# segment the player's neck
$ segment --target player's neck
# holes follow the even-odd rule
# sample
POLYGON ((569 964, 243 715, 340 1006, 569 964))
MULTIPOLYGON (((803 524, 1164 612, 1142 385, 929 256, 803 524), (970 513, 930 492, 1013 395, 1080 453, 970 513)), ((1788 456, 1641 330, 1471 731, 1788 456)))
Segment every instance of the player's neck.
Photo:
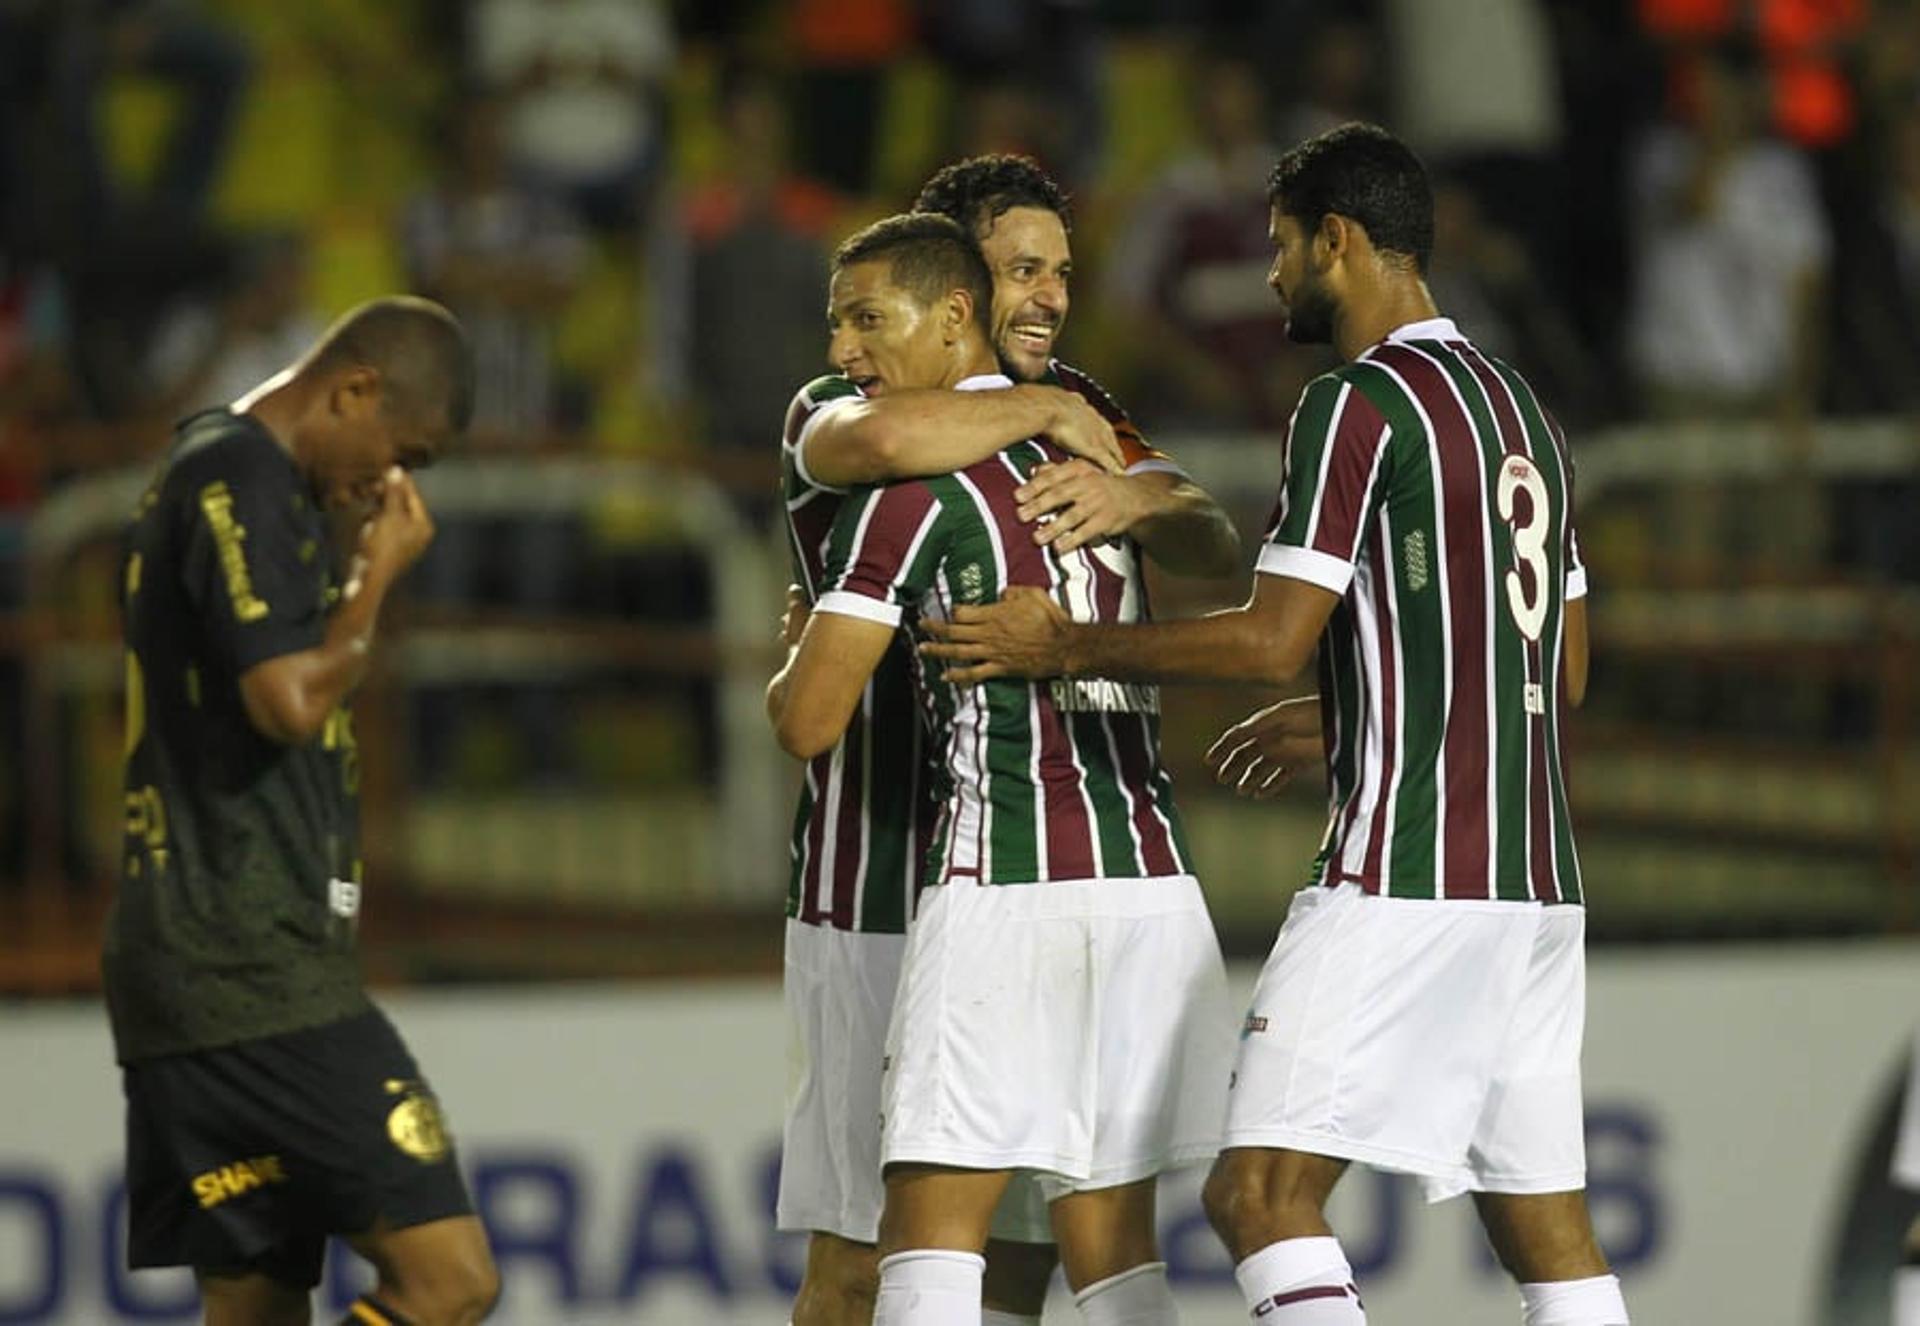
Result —
POLYGON ((984 344, 963 343, 957 347, 948 371, 947 379, 942 385, 948 389, 954 388, 961 382, 976 376, 1003 374, 1003 369, 991 347, 984 344))
POLYGON ((296 424, 305 407, 306 384, 293 368, 275 374, 233 402, 231 408, 235 413, 248 415, 261 425, 281 448, 298 459, 295 443, 296 424))
POLYGON ((1439 312, 1423 278, 1415 274, 1395 275, 1348 302, 1335 319, 1334 345, 1343 360, 1352 361, 1400 327, 1439 316, 1439 312))

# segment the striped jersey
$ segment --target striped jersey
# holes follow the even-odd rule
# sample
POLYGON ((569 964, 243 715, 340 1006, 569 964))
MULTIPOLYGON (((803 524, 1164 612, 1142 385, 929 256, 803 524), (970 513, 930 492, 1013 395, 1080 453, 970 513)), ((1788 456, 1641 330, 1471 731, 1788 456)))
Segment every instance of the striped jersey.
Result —
MULTIPOLYGON (((888 651, 874 673, 839 744, 807 763, 791 836, 787 915, 804 923, 865 932, 900 933, 910 915, 934 832, 937 808, 924 731, 914 697, 910 648, 902 635, 888 651)), ((783 497, 793 576, 811 602, 820 598, 829 533, 847 493, 817 482, 806 470, 803 444, 815 421, 834 409, 864 398, 847 378, 828 375, 806 385, 790 403, 783 434, 783 497)), ((1179 469, 1168 456, 1146 444, 1123 409, 1088 375, 1055 359, 1045 380, 1081 395, 1114 425, 1132 473, 1179 469)))
POLYGON ((1321 641, 1319 668, 1330 788, 1330 821, 1310 882, 1327 886, 1350 881, 1383 896, 1579 903, 1584 899, 1565 785, 1563 657, 1564 605, 1587 591, 1572 515, 1573 469, 1564 435, 1522 377, 1468 342, 1448 319, 1435 319, 1402 327, 1353 362, 1308 384, 1290 424, 1281 492, 1258 570, 1310 581, 1342 596, 1321 641))
MULTIPOLYGON (((1158 688, 1091 678, 1042 680, 996 679, 968 688, 946 684, 940 666, 913 657, 913 676, 929 734, 939 815, 925 879, 928 884, 964 879, 1000 884, 1171 876, 1192 873, 1168 774, 1159 760, 1158 688)), ((1063 554, 1033 544, 1031 525, 1018 519, 1013 492, 1042 464, 1066 458, 1044 441, 1020 443, 954 474, 858 491, 843 502, 829 534, 825 582, 816 610, 848 614, 892 626, 950 617, 956 604, 994 602, 1012 584, 1045 588, 1077 621, 1128 622, 1146 619, 1147 607, 1135 546, 1128 540, 1109 541, 1063 554)), ((963 389, 1012 385, 996 375, 968 380, 963 389)))

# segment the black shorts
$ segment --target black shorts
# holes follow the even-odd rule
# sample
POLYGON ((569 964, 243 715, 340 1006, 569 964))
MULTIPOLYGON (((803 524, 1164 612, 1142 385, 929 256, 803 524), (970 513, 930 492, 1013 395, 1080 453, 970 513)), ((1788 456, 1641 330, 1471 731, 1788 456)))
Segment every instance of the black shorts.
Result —
POLYGON ((379 1223, 398 1229, 473 1211, 436 1099, 395 1029, 378 1010, 274 1037, 133 1063, 122 1068, 127 1111, 128 1261, 133 1268, 186 1265, 205 1271, 258 1271, 288 1285, 317 1285, 327 1237, 365 1233, 379 1223))

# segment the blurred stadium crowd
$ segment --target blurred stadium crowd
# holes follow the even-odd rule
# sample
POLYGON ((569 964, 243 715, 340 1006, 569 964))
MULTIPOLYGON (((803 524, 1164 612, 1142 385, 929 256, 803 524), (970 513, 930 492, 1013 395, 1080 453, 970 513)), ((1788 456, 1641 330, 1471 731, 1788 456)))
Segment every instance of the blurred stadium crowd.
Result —
MULTIPOLYGON (((1593 725, 1619 731, 1621 807, 1668 805, 1673 767, 1647 733, 1737 734, 1796 765, 1835 763, 1835 791, 1790 779, 1771 793, 1748 745, 1721 754, 1734 785, 1670 834, 1743 832, 1764 850, 1780 804, 1847 802, 1853 765, 1871 765, 1877 799, 1793 839, 1812 860, 1840 839, 1879 884, 1872 925, 1914 923, 1912 686, 1911 607, 1897 629, 1886 605, 1920 577, 1920 131, 1920 4, 1891 0, 743 0, 0 0, 0 622, 0 740, 34 750, 29 659, 51 639, 112 633, 111 549, 35 567, 30 524, 61 489, 153 458, 181 413, 228 399, 275 369, 353 300, 403 287, 443 299, 466 321, 483 367, 474 453, 542 465, 636 461, 700 474, 727 495, 747 537, 770 527, 777 422, 793 388, 821 370, 824 264, 841 235, 904 204, 939 163, 985 150, 1031 152, 1076 196, 1074 311, 1066 348, 1184 456, 1256 533, 1292 402, 1326 352, 1288 345, 1266 286, 1266 171, 1292 141, 1350 118, 1386 122, 1424 154, 1439 186, 1433 288, 1441 308, 1533 379, 1617 482, 1584 516, 1602 612, 1593 725), (1741 625, 1757 591, 1787 593, 1755 634, 1741 625), (1674 655, 1706 619, 1732 623, 1682 663, 1674 655), (1637 589, 1737 596, 1640 600, 1637 589)), ((558 687, 537 670, 506 688, 413 687, 395 762, 414 788, 654 788, 709 776, 718 757, 711 659, 670 633, 638 656, 694 658, 659 684, 558 687)), ((659 512, 611 497, 450 513, 412 591, 430 609, 645 618, 697 630, 712 611, 711 570, 662 531, 659 512)), ((59 778, 72 805, 98 805, 113 780, 112 724, 78 712, 55 720, 54 744, 103 749, 97 776, 17 762, 0 780, 0 882, 31 874, 26 787, 59 778)), ((97 877, 97 861, 69 841, 52 870, 97 877)), ((1607 745, 1589 793, 1604 801, 1607 745)))

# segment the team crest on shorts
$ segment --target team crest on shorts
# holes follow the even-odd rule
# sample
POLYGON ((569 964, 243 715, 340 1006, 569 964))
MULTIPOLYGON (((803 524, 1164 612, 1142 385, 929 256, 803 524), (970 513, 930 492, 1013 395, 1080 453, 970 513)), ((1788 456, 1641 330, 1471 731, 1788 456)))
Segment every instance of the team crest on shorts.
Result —
POLYGON ((424 1164, 438 1163, 448 1155, 449 1143, 443 1115, 436 1099, 424 1090, 419 1083, 390 1078, 385 1085, 388 1093, 402 1095, 402 1099, 392 1108, 387 1121, 388 1135, 393 1144, 406 1155, 424 1164))

